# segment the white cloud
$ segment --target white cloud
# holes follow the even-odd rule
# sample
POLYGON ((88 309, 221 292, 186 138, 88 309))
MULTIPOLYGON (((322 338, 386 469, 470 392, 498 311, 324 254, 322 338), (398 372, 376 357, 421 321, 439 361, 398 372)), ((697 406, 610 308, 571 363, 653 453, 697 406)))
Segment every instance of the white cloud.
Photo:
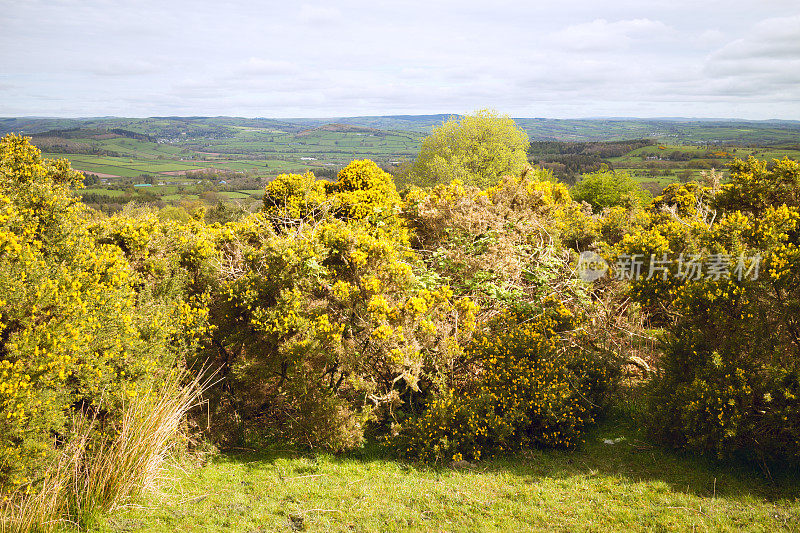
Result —
POLYGON ((704 64, 703 73, 710 81, 709 85, 720 93, 738 97, 748 96, 766 101, 783 99, 796 102, 800 101, 800 16, 768 19, 756 23, 744 37, 736 39, 721 47, 708 56, 704 64))
POLYGON ((709 46, 719 46, 726 42, 726 36, 724 32, 718 29, 706 29, 694 39, 697 44, 704 47, 709 46))
POLYGON ((0 33, 0 83, 5 86, 0 114, 134 115, 167 114, 246 114, 250 116, 339 116, 357 114, 464 112, 488 105, 517 116, 680 115, 738 115, 755 119, 778 110, 782 118, 800 118, 800 64, 800 6, 796 0, 706 0, 605 1, 570 0, 554 3, 499 0, 490 4, 476 0, 392 0, 385 2, 350 0, 296 4, 275 0, 261 2, 192 0, 117 2, 102 0, 23 1, 0 0, 5 25, 0 33))
POLYGON ((85 70, 98 76, 109 76, 113 77, 122 76, 138 76, 157 72, 161 69, 148 61, 138 60, 125 61, 117 60, 113 60, 107 62, 99 61, 95 64, 87 67, 85 70))
POLYGON ((253 75, 276 76, 287 74, 292 74, 298 72, 298 67, 289 61, 281 60, 265 59, 252 57, 242 63, 237 70, 238 73, 253 75))
POLYGON ((712 55, 711 61, 734 61, 745 58, 784 59, 792 60, 800 57, 800 16, 784 18, 775 18, 764 20, 758 23, 742 38, 733 41, 721 48, 712 55))
POLYGON ((305 24, 328 24, 338 22, 342 17, 341 12, 336 8, 324 6, 318 6, 307 4, 303 4, 299 12, 298 17, 301 22, 305 24))
POLYGON ((644 18, 611 22, 604 19, 597 19, 590 22, 569 26, 553 34, 552 39, 556 44, 577 50, 604 50, 628 46, 636 40, 650 40, 670 34, 670 28, 662 22, 644 18))

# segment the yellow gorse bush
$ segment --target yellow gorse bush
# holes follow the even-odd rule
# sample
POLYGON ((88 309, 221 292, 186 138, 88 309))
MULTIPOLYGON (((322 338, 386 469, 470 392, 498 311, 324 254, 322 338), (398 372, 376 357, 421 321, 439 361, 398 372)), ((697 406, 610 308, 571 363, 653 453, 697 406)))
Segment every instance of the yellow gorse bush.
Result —
MULTIPOLYGON (((148 237, 156 230, 154 220, 116 226, 115 239, 98 238, 96 225, 87 209, 70 193, 81 177, 64 161, 43 160, 38 150, 25 139, 11 135, 0 140, 0 414, 0 482, 6 490, 31 482, 56 454, 59 442, 69 439, 74 410, 91 410, 103 404, 103 427, 112 434, 117 409, 147 381, 173 364, 183 343, 184 329, 173 325, 181 310, 177 306, 155 300, 129 256, 146 262, 148 237)), ((151 278, 164 272, 151 271, 151 278)))
POLYGON ((340 450, 360 444, 366 426, 388 417, 402 395, 417 390, 426 368, 447 365, 455 346, 465 341, 476 326, 476 309, 469 299, 455 297, 446 283, 427 283, 418 276, 422 263, 410 246, 409 229, 400 215, 400 199, 391 177, 371 161, 354 161, 341 171, 337 182, 317 182, 312 175, 282 175, 266 185, 263 212, 227 226, 215 238, 220 274, 210 290, 209 321, 213 328, 208 355, 221 366, 226 382, 212 403, 222 419, 230 414, 228 423, 220 423, 219 438, 251 442, 278 437, 301 444, 340 450))
POLYGON ((800 339, 797 335, 797 319, 800 303, 797 287, 800 282, 800 163, 784 160, 768 165, 753 159, 732 164, 730 181, 717 190, 694 184, 668 186, 653 202, 646 218, 617 244, 616 253, 639 256, 643 261, 641 278, 631 281, 631 296, 668 328, 663 373, 655 384, 650 412, 654 430, 673 444, 722 455, 745 454, 765 460, 798 460, 800 456, 800 405, 797 399, 800 386, 800 339), (694 275, 681 275, 681 262, 690 258, 705 269, 694 275), (667 271, 648 277, 652 260, 661 260, 668 257, 667 271))
POLYGON ((455 388, 450 388, 432 400, 424 414, 407 425, 397 439, 397 445, 401 454, 429 461, 448 461, 463 458, 472 460, 498 453, 532 446, 570 447, 580 443, 583 428, 592 421, 598 407, 607 401, 607 393, 617 373, 612 362, 593 353, 578 349, 568 341, 577 324, 575 315, 554 297, 546 301, 542 315, 528 316, 507 311, 498 316, 493 325, 492 333, 478 336, 468 347, 465 354, 473 369, 472 377, 455 388))

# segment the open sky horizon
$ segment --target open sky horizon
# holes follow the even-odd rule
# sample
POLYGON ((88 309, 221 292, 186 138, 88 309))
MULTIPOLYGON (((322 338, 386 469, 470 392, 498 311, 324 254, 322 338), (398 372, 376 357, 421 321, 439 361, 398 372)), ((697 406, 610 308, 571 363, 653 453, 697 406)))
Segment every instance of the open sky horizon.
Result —
MULTIPOLYGON (((57 119, 80 120, 113 119, 177 118, 182 119, 195 118, 242 119, 246 120, 255 119, 262 119, 283 121, 302 120, 324 120, 379 117, 408 116, 462 116, 471 112, 461 113, 420 113, 354 115, 328 115, 283 117, 261 116, 207 115, 192 115, 188 114, 180 115, 100 115, 96 116, 84 115, 28 115, 0 116, 0 118, 29 119, 57 119)), ((641 120, 666 121, 670 120, 683 121, 723 121, 766 122, 780 121, 787 122, 800 122, 800 119, 766 118, 751 119, 739 117, 693 117, 689 116, 681 117, 676 116, 664 117, 655 116, 651 117, 635 116, 592 116, 565 118, 561 117, 548 117, 514 116, 508 115, 515 119, 572 120, 622 120, 641 120)))
POLYGON ((634 0, 534 2, 498 0, 490 4, 466 0, 369 2, 352 0, 322 3, 250 2, 71 0, 0 1, 0 116, 85 117, 216 116, 282 118, 317 118, 382 115, 462 114, 489 107, 511 116, 565 119, 594 118, 800 119, 800 4, 795 0, 708 0, 700 4, 686 0, 655 0, 644 3, 634 0))

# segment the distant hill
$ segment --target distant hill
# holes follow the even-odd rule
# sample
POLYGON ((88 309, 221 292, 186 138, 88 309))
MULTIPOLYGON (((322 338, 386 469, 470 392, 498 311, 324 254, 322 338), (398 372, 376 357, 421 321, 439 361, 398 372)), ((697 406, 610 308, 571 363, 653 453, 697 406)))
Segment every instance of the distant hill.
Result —
POLYGON ((298 118, 286 119, 286 121, 297 124, 304 124, 308 127, 317 127, 322 125, 334 123, 339 124, 346 124, 383 130, 410 131, 425 133, 430 132, 433 127, 439 126, 453 115, 445 114, 437 114, 433 115, 397 115, 375 116, 343 117, 319 118, 298 118))
POLYGON ((797 142, 800 135, 800 121, 752 121, 737 119, 697 119, 677 118, 661 119, 615 118, 573 119, 515 118, 516 123, 527 131, 532 141, 602 141, 649 138, 667 142, 710 144, 771 145, 797 142))
POLYGON ((327 132, 350 133, 367 133, 372 134, 381 132, 381 130, 373 128, 339 123, 332 123, 301 131, 295 135, 298 136, 305 136, 317 132, 327 132))
MULTIPOLYGON (((119 117, 65 118, 20 117, 0 118, 0 135, 17 132, 29 135, 55 130, 92 129, 109 132, 122 130, 156 139, 218 139, 233 138, 245 131, 307 135, 309 131, 350 132, 357 133, 361 130, 345 128, 362 128, 361 132, 387 131, 425 133, 447 120, 451 115, 437 114, 433 115, 397 115, 352 117, 273 119, 269 118, 209 117, 167 117, 125 118, 119 117)), ((528 134, 532 141, 601 141, 648 138, 663 142, 693 144, 728 144, 765 146, 797 143, 800 138, 800 121, 769 120, 761 121, 730 119, 659 118, 655 119, 626 118, 555 119, 522 117, 514 119, 528 134)))
POLYGON ((215 117, 156 117, 138 118, 110 117, 66 119, 54 118, 19 117, 17 118, 0 118, 0 135, 13 132, 29 135, 46 132, 50 130, 87 129, 111 130, 120 129, 157 138, 172 138, 180 135, 199 138, 232 135, 235 130, 245 128, 290 133, 296 133, 306 128, 302 125, 275 119, 261 118, 215 117))

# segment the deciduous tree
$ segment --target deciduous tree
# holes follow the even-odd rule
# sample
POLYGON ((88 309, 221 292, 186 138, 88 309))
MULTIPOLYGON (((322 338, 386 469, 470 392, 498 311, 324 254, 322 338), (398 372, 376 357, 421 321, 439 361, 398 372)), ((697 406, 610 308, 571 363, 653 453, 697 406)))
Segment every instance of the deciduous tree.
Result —
POLYGON ((517 174, 523 170, 527 164, 526 152, 529 143, 527 134, 509 117, 488 109, 484 109, 463 117, 450 119, 424 139, 418 157, 409 170, 407 180, 418 185, 430 186, 458 179, 466 184, 486 188, 495 184, 502 175, 517 174))

